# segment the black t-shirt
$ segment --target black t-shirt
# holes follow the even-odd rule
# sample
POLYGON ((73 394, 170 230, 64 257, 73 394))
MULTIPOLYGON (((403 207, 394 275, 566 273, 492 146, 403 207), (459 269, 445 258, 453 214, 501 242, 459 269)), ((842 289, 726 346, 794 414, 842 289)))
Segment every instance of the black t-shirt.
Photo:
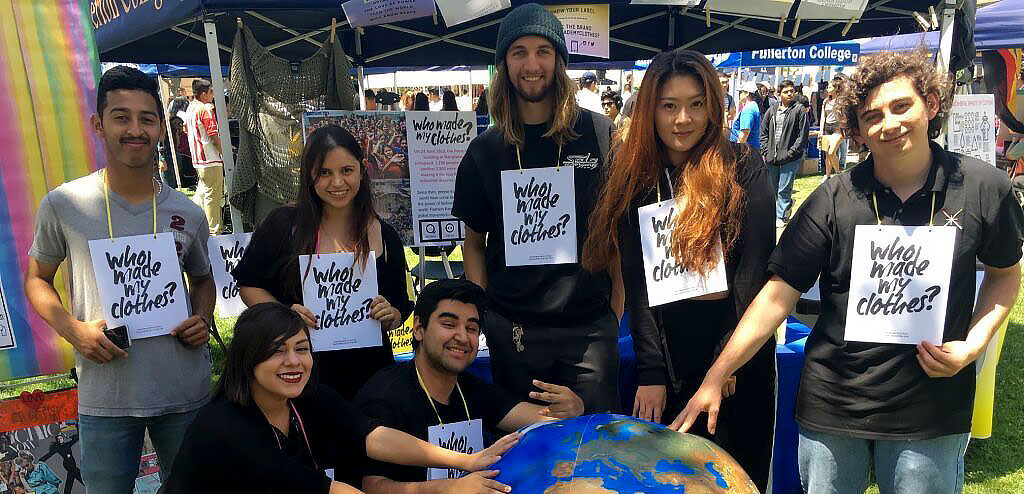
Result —
MULTIPOLYGON (((257 287, 267 291, 283 304, 290 306, 301 302, 301 287, 297 277, 286 278, 287 269, 297 269, 292 255, 295 243, 296 209, 292 206, 283 206, 272 211, 256 229, 242 258, 232 273, 240 286, 257 287), (287 279, 293 280, 287 287, 287 279)), ((314 353, 320 382, 327 385, 347 399, 351 399, 366 380, 379 370, 394 362, 388 333, 382 329, 382 346, 314 353)), ((384 253, 377 253, 376 264, 379 294, 400 311, 403 321, 412 312, 413 304, 408 295, 407 286, 407 265, 400 237, 390 225, 381 221, 381 233, 384 253)))
POLYGON ((380 425, 378 421, 367 417, 356 410, 330 389, 321 385, 313 385, 314 389, 306 396, 292 400, 305 430, 305 439, 293 413, 288 437, 284 436, 268 422, 261 411, 255 405, 245 406, 234 403, 221 396, 204 407, 186 431, 181 447, 171 469, 171 475, 159 492, 165 494, 192 494, 238 492, 267 492, 283 494, 325 494, 329 492, 330 480, 323 471, 327 468, 336 468, 364 462, 366 436, 380 425))
MULTIPOLYGON (((690 332, 688 325, 694 318, 693 311, 702 311, 701 307, 719 304, 696 301, 680 301, 653 308, 649 306, 637 208, 657 202, 657 191, 653 188, 634 199, 618 227, 621 266, 631 328, 638 361, 639 381, 641 385, 671 384, 678 390, 687 373, 685 369, 676 368, 666 356, 667 332, 690 332)), ((702 345, 692 344, 693 350, 702 354, 699 359, 693 359, 693 365, 713 357, 716 347, 719 351, 731 334, 736 322, 767 280, 766 269, 768 259, 775 244, 774 212, 775 188, 771 181, 769 172, 759 153, 751 152, 747 146, 731 144, 739 160, 736 170, 736 178, 744 193, 741 231, 736 242, 726 257, 725 265, 731 300, 736 312, 726 321, 716 321, 722 329, 720 334, 694 336, 701 341, 718 340, 709 343, 710 351, 697 350, 702 345)), ((678 179, 674 177, 671 185, 665 173, 658 173, 662 199, 667 199, 678 179)), ((676 171, 673 166, 666 163, 662 170, 676 171)), ((705 366, 700 375, 707 371, 705 366)))
POLYGON ((1007 174, 974 158, 948 153, 932 142, 933 163, 925 185, 904 202, 875 178, 872 158, 816 188, 789 223, 769 263, 769 270, 800 291, 807 291, 820 275, 822 312, 805 346, 806 357, 796 407, 796 420, 807 429, 871 439, 923 439, 970 431, 976 374, 972 363, 950 378, 928 378, 916 359, 917 346, 844 341, 855 226, 876 224, 871 192, 876 193, 882 224, 928 225, 932 197, 935 192, 935 225, 945 225, 945 213, 952 215, 961 210, 956 238, 943 341, 963 340, 967 335, 973 311, 976 261, 995 267, 1008 267, 1020 261, 1024 224, 1024 213, 1012 194, 1007 174))
MULTIPOLYGON (((487 278, 487 294, 493 308, 505 317, 517 323, 571 326, 592 321, 607 314, 610 309, 607 299, 608 280, 606 275, 595 276, 585 271, 578 263, 568 264, 506 267, 500 171, 518 169, 515 146, 507 143, 498 127, 492 127, 472 140, 458 170, 452 212, 476 232, 487 235, 485 251, 487 278)), ((581 137, 562 145, 561 166, 574 166, 576 196, 578 256, 589 230, 589 218, 599 192, 607 158, 602 152, 597 132, 605 132, 610 140, 612 126, 607 117, 582 109, 573 130, 581 137)), ((523 169, 553 167, 558 154, 558 146, 553 139, 542 137, 550 124, 525 125, 524 140, 520 153, 523 169)))
MULTIPOLYGON (((404 432, 426 441, 428 427, 439 425, 426 393, 419 385, 413 362, 402 362, 380 371, 360 390, 353 402, 360 412, 379 420, 381 424, 404 432)), ((485 382, 464 371, 457 380, 465 397, 471 419, 482 419, 484 430, 496 430, 498 425, 511 410, 521 401, 499 386, 485 382)), ((369 460, 363 472, 368 476, 382 476, 398 482, 418 482, 427 480, 427 469, 423 467, 412 467, 369 460)), ((447 404, 432 401, 444 423, 453 423, 467 420, 465 408, 457 390, 453 389, 447 404)))

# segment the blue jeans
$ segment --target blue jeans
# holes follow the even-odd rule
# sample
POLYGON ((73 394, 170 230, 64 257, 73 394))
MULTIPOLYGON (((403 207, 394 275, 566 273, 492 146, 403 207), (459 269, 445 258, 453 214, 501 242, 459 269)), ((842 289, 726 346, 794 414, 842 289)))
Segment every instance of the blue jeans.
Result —
POLYGON ((161 465, 160 472, 161 479, 166 479, 186 431, 199 410, 168 414, 154 417, 107 417, 79 415, 80 446, 82 457, 82 474, 88 493, 113 494, 132 494, 138 473, 145 432, 147 428, 161 465))
POLYGON ((769 166, 772 180, 777 189, 776 210, 776 220, 782 220, 786 218, 786 213, 793 204, 792 197, 792 192, 795 176, 798 169, 803 160, 802 155, 799 159, 777 166, 769 166))
POLYGON ((839 169, 843 171, 846 167, 846 163, 849 145, 849 138, 845 138, 840 141, 838 152, 839 162, 839 169))
POLYGON ((798 450, 799 471, 804 492, 811 494, 862 494, 868 486, 869 467, 873 457, 875 475, 881 494, 958 494, 962 492, 964 480, 964 455, 969 438, 969 433, 948 435, 926 440, 869 440, 812 431, 801 427, 798 450))

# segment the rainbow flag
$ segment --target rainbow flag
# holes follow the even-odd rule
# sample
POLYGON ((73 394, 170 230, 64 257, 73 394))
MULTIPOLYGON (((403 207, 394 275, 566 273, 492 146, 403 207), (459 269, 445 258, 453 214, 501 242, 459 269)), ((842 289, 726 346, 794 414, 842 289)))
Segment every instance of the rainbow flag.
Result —
MULTIPOLYGON (((73 350, 30 307, 25 297, 22 282, 33 234, 34 213, 45 193, 62 183, 87 174, 96 168, 102 148, 92 133, 88 118, 94 111, 99 67, 88 0, 0 0, 0 148, 0 273, 16 347, 0 351, 0 380, 59 372, 73 367, 73 350)), ((55 281, 63 301, 68 302, 63 273, 55 281)))

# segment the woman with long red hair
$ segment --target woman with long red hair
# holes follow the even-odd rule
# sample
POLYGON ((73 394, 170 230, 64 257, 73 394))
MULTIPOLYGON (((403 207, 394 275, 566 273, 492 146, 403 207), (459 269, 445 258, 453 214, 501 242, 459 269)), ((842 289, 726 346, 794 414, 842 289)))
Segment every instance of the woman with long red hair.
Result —
MULTIPOLYGON (((775 242, 774 192, 767 169, 759 155, 729 141, 723 133, 723 98, 716 72, 702 53, 679 49, 656 55, 641 84, 628 135, 617 151, 591 220, 591 231, 584 248, 584 267, 595 272, 607 269, 612 263, 621 262, 629 318, 638 360, 640 385, 634 403, 634 416, 667 424, 685 406, 752 299, 766 281, 766 264, 775 242)), ((712 439, 732 454, 764 493, 767 487, 774 427, 775 374, 774 341, 769 341, 723 390, 733 404, 724 408, 712 439)))

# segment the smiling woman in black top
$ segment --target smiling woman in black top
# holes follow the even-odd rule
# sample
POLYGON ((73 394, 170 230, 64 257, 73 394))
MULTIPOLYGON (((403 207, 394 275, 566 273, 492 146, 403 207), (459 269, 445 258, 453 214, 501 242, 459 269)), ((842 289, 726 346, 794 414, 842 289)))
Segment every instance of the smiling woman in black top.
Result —
POLYGON ((328 471, 362 463, 364 457, 400 464, 427 466, 450 466, 470 471, 479 470, 491 464, 518 439, 514 434, 501 439, 492 447, 472 455, 458 453, 432 445, 400 431, 383 426, 358 412, 335 392, 311 380, 314 366, 311 355, 309 331, 304 322, 295 312, 278 303, 261 303, 246 309, 237 321, 234 337, 226 354, 224 373, 218 384, 213 401, 202 409, 187 431, 172 468, 172 473, 161 490, 161 494, 247 492, 341 494, 359 493, 355 487, 330 479, 328 471))
POLYGON ((379 370, 394 362, 387 331, 402 324, 413 309, 406 287, 407 269, 403 246, 397 232, 379 218, 373 208, 369 179, 363 161, 363 150, 351 133, 341 127, 328 126, 316 130, 308 137, 301 159, 299 192, 295 206, 284 206, 272 211, 254 233, 242 259, 232 273, 240 286, 240 296, 247 305, 275 301, 293 308, 312 329, 317 327, 316 316, 303 305, 298 256, 327 252, 355 252, 358 263, 366 263, 371 252, 376 256, 377 278, 380 295, 371 304, 371 317, 381 322, 383 345, 374 347, 319 352, 315 353, 321 381, 347 399, 351 399, 364 383, 379 370))
MULTIPOLYGON (((591 232, 584 248, 584 267, 593 271, 605 270, 611 263, 621 262, 628 312, 639 365, 639 386, 632 413, 643 419, 668 422, 698 387, 716 355, 760 287, 766 282, 766 264, 774 243, 773 210, 775 192, 760 156, 728 143, 723 133, 723 102, 717 75, 702 53, 685 50, 664 51, 653 59, 638 93, 628 136, 619 149, 591 219, 591 232), (661 248, 669 249, 674 265, 668 270, 707 274, 724 264, 726 291, 665 302, 663 285, 649 293, 642 244, 638 208, 673 199, 674 214, 668 222, 671 234, 661 248)), ((730 388, 733 415, 719 418, 720 428, 711 438, 733 455, 763 492, 767 486, 774 427, 774 342, 766 343, 751 362, 737 372, 730 388)))

